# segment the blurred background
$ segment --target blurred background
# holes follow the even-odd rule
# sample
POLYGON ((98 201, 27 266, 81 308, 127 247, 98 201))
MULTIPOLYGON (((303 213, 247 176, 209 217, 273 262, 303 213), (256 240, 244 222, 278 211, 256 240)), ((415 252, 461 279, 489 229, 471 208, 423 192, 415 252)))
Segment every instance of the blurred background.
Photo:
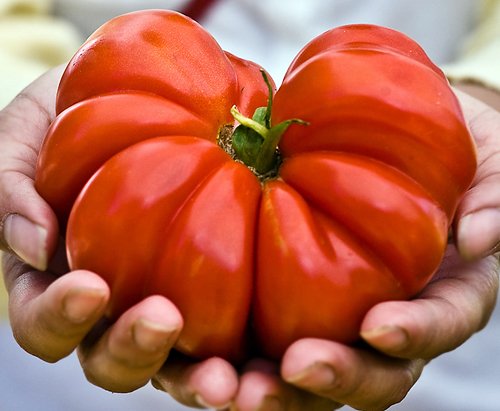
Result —
POLYGON ((67 61, 83 40, 83 35, 76 29, 74 25, 62 19, 56 17, 52 14, 53 0, 0 0, 0 108, 5 105, 24 87, 49 68, 67 61))
MULTIPOLYGON (((28 84, 49 68, 67 62, 87 36, 99 25, 114 15, 143 7, 143 0, 116 1, 94 0, 0 0, 0 109, 28 84)), ((15 343, 8 325, 6 292, 1 281, 0 291, 0 411, 67 411, 92 410, 96 411, 187 410, 169 399, 149 386, 132 394, 112 394, 87 384, 74 354, 57 364, 47 364, 25 353, 15 343)), ((422 377, 403 403, 390 409, 405 411, 494 411, 499 409, 500 399, 500 314, 497 309, 494 318, 488 327, 457 350, 434 361, 425 369, 422 377)), ((286 67, 301 45, 322 31, 327 15, 314 15, 309 12, 306 1, 290 1, 294 6, 303 5, 303 13, 299 19, 287 14, 281 0, 242 0, 238 2, 221 1, 221 7, 225 7, 224 19, 215 13, 207 15, 206 26, 224 48, 242 57, 252 59, 266 67, 279 83, 286 67), (282 14, 281 24, 264 20, 262 31, 248 37, 248 42, 242 45, 243 32, 254 24, 254 20, 265 15, 260 15, 257 5, 261 4, 282 14), (227 16, 236 15, 238 6, 253 11, 235 27, 227 16), (281 40, 275 43, 270 41, 271 35, 281 40)), ((444 65, 467 48, 458 48, 456 38, 464 38, 467 31, 477 18, 477 2, 466 0, 422 0, 418 6, 428 11, 417 21, 412 13, 394 14, 389 21, 378 10, 400 0, 379 0, 359 2, 372 4, 369 17, 360 9, 355 13, 350 11, 358 2, 341 0, 335 2, 337 18, 330 26, 352 22, 355 17, 397 28, 406 27, 409 34, 422 44, 433 60, 444 65), (453 17, 466 23, 460 25, 448 25, 438 38, 426 29, 427 25, 440 25, 449 8, 462 10, 461 14, 453 17)), ((485 78, 493 78, 485 66, 466 60, 466 66, 450 67, 450 72, 458 76, 467 76, 472 71, 483 73, 485 78)), ((183 4, 182 0, 161 1, 147 1, 149 7, 164 7, 165 3, 174 9, 183 4)), ((326 0, 323 5, 333 8, 326 0)), ((482 41, 480 35, 475 41, 482 41)))

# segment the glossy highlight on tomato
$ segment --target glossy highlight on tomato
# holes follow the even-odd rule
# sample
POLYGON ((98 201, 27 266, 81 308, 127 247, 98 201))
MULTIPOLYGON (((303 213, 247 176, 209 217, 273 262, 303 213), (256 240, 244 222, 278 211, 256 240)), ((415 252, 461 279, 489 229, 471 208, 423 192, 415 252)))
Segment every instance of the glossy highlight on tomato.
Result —
MULTIPOLYGON (((476 169, 475 149, 460 108, 446 78, 414 41, 394 30, 371 25, 352 25, 335 28, 312 40, 295 58, 276 93, 273 80, 263 81, 261 66, 223 51, 212 36, 197 23, 178 13, 165 10, 148 10, 122 15, 101 26, 84 44, 69 63, 59 85, 55 118, 43 143, 36 172, 36 188, 56 212, 65 231, 70 269, 89 269, 104 277, 113 291, 107 315, 113 319, 148 295, 163 294, 177 305, 186 322, 175 349, 200 359, 216 355, 238 363, 251 351, 277 359, 293 341, 303 337, 319 337, 353 344, 358 338, 362 318, 371 307, 381 301, 412 298, 427 284, 441 263, 456 205, 471 183, 476 169), (261 178, 220 141, 237 125, 230 108, 249 118, 273 101, 262 123, 268 129, 294 118, 280 137, 276 177, 261 178)), ((252 141, 266 140, 249 130, 252 141)))

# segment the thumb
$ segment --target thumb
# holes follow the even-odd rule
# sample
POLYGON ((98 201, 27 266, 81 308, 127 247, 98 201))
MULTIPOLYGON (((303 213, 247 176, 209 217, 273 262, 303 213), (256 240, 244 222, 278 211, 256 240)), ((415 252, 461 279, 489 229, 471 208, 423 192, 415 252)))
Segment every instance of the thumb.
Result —
POLYGON ((493 109, 468 96, 459 94, 471 132, 477 145, 478 166, 476 176, 472 185, 462 200, 457 212, 455 222, 456 243, 460 253, 464 257, 471 260, 500 251, 500 113, 493 109))
POLYGON ((495 208, 486 208, 472 212, 459 219, 457 225, 457 246, 462 256, 468 260, 475 260, 487 255, 495 254, 500 251, 500 207, 495 208))
POLYGON ((0 113, 0 248, 13 252, 25 262, 40 270, 45 270, 49 259, 56 247, 58 232, 57 219, 50 207, 37 193, 34 186, 34 179, 38 152, 45 133, 54 116, 54 108, 55 93, 62 69, 56 69, 48 72, 25 89, 7 106, 0 113))

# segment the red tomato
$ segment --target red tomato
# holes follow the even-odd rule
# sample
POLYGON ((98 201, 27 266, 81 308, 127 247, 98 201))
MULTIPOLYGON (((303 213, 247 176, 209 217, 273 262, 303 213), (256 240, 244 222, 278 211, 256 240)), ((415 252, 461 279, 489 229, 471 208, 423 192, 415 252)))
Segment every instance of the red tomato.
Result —
POLYGON ((216 355, 238 362, 251 350, 278 359, 292 342, 303 337, 319 337, 349 343, 357 341, 362 318, 373 305, 385 300, 411 298, 423 288, 438 268, 446 248, 448 230, 460 198, 471 183, 476 167, 475 149, 457 101, 442 72, 431 63, 420 47, 401 33, 377 26, 357 25, 336 28, 311 41, 295 58, 274 98, 272 109, 241 130, 256 152, 268 152, 274 177, 240 162, 240 148, 224 145, 235 122, 230 110, 234 104, 246 118, 272 99, 273 83, 263 81, 260 67, 225 52, 201 26, 176 12, 155 10, 131 13, 111 20, 92 35, 69 63, 58 90, 56 119, 49 129, 40 154, 36 177, 36 189, 55 208, 65 232, 70 268, 96 271, 109 283, 112 293, 108 314, 113 319, 146 296, 160 293, 173 301, 184 315, 185 326, 175 348, 198 359, 216 355), (270 136, 281 138, 276 157, 270 136), (297 117, 308 124, 285 123, 297 117))

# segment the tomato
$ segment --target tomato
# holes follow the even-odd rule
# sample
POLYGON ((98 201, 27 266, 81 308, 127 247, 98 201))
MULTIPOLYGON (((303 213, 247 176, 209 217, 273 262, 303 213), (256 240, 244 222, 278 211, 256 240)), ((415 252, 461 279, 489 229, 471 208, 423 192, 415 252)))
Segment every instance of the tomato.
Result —
POLYGON ((292 342, 303 337, 319 337, 350 344, 357 340, 363 315, 377 302, 414 297, 432 277, 442 261, 450 226, 459 200, 472 182, 476 167, 476 151, 458 103, 445 77, 414 41, 391 29, 369 25, 354 25, 335 28, 312 40, 295 58, 277 92, 273 82, 258 65, 225 52, 201 26, 181 14, 164 10, 147 10, 116 17, 96 31, 70 61, 59 85, 56 107, 57 115, 41 147, 35 182, 38 191, 56 211, 65 233, 70 269, 88 269, 100 274, 113 290, 107 314, 112 320, 148 295, 161 294, 172 300, 183 314, 185 325, 175 348, 198 359, 216 355, 237 363, 254 351, 271 358, 279 358, 292 342))

